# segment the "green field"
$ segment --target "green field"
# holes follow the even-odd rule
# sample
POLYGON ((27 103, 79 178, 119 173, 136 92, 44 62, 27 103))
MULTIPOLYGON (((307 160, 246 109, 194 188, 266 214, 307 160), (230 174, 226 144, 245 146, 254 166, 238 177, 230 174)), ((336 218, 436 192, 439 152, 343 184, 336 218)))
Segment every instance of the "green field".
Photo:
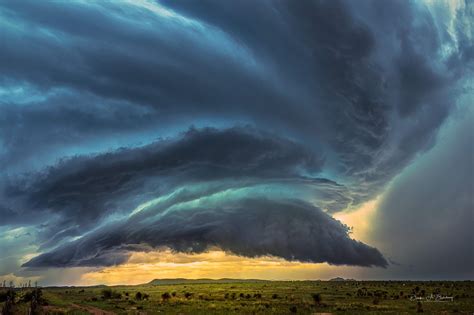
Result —
MULTIPOLYGON (((386 281, 382 282, 370 281, 268 281, 184 281, 156 281, 150 284, 135 286, 115 286, 42 288, 37 297, 33 313, 44 314, 227 314, 316 314, 320 313, 341 314, 407 314, 414 313, 474 314, 474 283, 470 281, 454 282, 449 281, 437 282, 386 281), (438 301, 425 299, 432 294, 453 297, 453 301, 438 301), (422 301, 410 300, 413 294, 417 295, 422 301)), ((9 304, 10 314, 27 314, 31 304, 32 289, 15 289, 14 303, 9 304)), ((5 305, 6 289, 1 289, 1 309, 6 309, 5 305)))

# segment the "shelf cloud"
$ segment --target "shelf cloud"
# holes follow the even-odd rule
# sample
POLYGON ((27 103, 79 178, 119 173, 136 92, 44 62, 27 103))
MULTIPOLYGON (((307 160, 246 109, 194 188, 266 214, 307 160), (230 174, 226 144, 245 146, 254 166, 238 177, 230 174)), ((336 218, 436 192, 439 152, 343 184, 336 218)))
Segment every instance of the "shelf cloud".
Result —
MULTIPOLYGON (((438 145, 438 133, 460 105, 459 100, 472 92, 473 57, 473 4, 468 1, 427 2, 417 1, 205 1, 200 2, 139 0, 115 3, 13 1, 0 4, 1 37, 0 70, 0 229, 0 248, 15 248, 9 238, 20 229, 28 230, 34 250, 10 255, 8 274, 25 267, 107 266, 125 263, 132 252, 167 247, 176 252, 202 252, 212 247, 248 257, 275 256, 289 260, 340 265, 387 267, 390 254, 351 238, 350 228, 333 218, 333 214, 353 210, 381 195, 387 195, 393 181, 411 165, 438 145)), ((406 212, 392 205, 381 208, 390 217, 406 212)))

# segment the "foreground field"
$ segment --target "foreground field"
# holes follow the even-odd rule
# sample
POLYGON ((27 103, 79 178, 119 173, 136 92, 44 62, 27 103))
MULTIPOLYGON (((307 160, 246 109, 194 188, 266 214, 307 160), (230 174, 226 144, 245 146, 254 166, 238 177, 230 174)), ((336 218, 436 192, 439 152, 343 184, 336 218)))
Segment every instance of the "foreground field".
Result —
MULTIPOLYGON (((44 288, 40 292, 30 289, 16 290, 14 301, 8 307, 10 314, 28 314, 33 304, 33 313, 44 314, 219 314, 316 314, 321 313, 344 314, 409 314, 418 312, 448 314, 454 313, 467 314, 474 314, 474 285, 473 281, 455 282, 416 282, 318 281, 290 282, 250 281, 245 282, 223 281, 218 282, 194 281, 186 281, 179 283, 157 281, 153 284, 136 286, 44 288), (426 298, 436 296, 451 296, 453 300, 442 301, 426 298)), ((2 291, 1 309, 7 310, 5 299, 6 290, 2 291)))

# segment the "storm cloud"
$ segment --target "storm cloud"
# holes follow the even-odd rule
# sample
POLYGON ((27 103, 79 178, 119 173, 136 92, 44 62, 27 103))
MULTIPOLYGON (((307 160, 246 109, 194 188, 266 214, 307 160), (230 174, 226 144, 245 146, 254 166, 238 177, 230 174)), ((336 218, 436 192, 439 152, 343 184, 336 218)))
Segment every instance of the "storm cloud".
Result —
POLYGON ((189 202, 176 206, 172 209, 145 209, 146 215, 136 214, 124 222, 112 224, 52 251, 34 258, 24 265, 28 267, 43 267, 107 266, 125 262, 130 250, 146 250, 146 246, 157 248, 165 246, 177 251, 197 253, 205 251, 213 246, 237 254, 249 257, 270 255, 306 262, 327 262, 331 264, 345 264, 365 266, 386 266, 387 263, 378 250, 349 238, 348 227, 333 219, 322 211, 309 204, 296 200, 273 201, 262 199, 253 199, 233 200, 233 196, 227 196, 226 200, 201 200, 198 206, 189 208, 189 202))
MULTIPOLYGON (((250 128, 236 128, 221 130, 209 128, 200 130, 194 129, 189 130, 176 139, 164 139, 145 146, 131 149, 127 148, 94 156, 82 156, 62 161, 40 173, 28 174, 4 185, 4 199, 11 209, 15 206, 35 212, 48 212, 61 215, 66 221, 62 221, 58 228, 62 230, 65 226, 74 225, 78 228, 89 225, 110 212, 127 211, 134 208, 148 196, 158 196, 172 192, 177 187, 203 181, 212 181, 227 179, 245 179, 255 182, 270 180, 279 180, 313 182, 317 184, 331 182, 307 178, 301 174, 317 174, 321 169, 324 161, 322 157, 299 144, 291 141, 266 135, 250 128)), ((10 214, 4 224, 19 223, 30 220, 28 213, 22 212, 17 215, 10 214)))
MULTIPOLYGON (((379 250, 351 239, 348 228, 330 216, 340 211, 350 211, 388 190, 391 182, 422 155, 436 147, 438 131, 452 114, 460 97, 472 93, 473 56, 473 4, 469 1, 425 3, 421 1, 200 1, 153 1, 143 0, 114 3, 13 1, 0 3, 0 226, 4 235, 25 227, 34 234, 35 257, 25 267, 104 266, 126 262, 132 251, 168 247, 176 251, 201 252, 213 247, 249 257, 272 255, 291 260, 365 266, 388 266, 379 250)), ((398 210, 385 205, 381 210, 397 217, 398 210)))

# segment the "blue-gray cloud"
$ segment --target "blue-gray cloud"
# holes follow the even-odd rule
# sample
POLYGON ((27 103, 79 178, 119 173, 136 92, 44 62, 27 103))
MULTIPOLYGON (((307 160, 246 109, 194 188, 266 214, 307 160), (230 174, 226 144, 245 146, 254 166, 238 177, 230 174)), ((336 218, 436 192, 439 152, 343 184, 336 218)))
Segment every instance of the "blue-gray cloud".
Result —
MULTIPOLYGON (((165 208, 228 190, 245 189, 252 200, 266 200, 260 190, 268 189, 271 198, 283 197, 312 203, 315 207, 304 206, 315 227, 318 220, 325 228, 314 228, 317 234, 332 228, 340 236, 324 249, 310 239, 306 242, 319 252, 310 254, 299 248, 300 238, 290 239, 288 248, 257 245, 242 251, 237 243, 230 244, 213 228, 186 237, 175 230, 187 246, 196 240, 249 256, 269 254, 308 261, 325 261, 337 264, 386 265, 378 251, 350 239, 346 230, 318 212, 334 213, 349 208, 353 208, 381 193, 388 183, 412 161, 435 144, 437 131, 449 115, 473 69, 472 3, 466 0, 450 11, 443 3, 427 5, 421 2, 379 1, 236 1, 206 1, 198 3, 183 1, 140 1, 112 3, 18 1, 1 3, 0 99, 0 211, 2 227, 34 226, 37 230, 37 244, 45 254, 36 260, 39 265, 80 265, 85 258, 75 252, 79 242, 63 244, 82 235, 90 246, 102 228, 113 234, 111 221, 118 220, 126 229, 130 213, 150 201, 168 196, 168 204, 158 203, 165 208), (345 251, 330 255, 338 242, 345 251), (201 238, 213 234, 216 240, 201 238)), ((128 256, 115 248, 129 248, 132 242, 183 249, 174 243, 127 235, 120 246, 101 244, 99 256, 120 263, 128 256)), ((241 213, 242 217, 252 216, 238 204, 227 217, 215 207, 197 208, 192 211, 213 212, 209 222, 226 222, 241 213)), ((142 229, 161 228, 171 233, 161 222, 142 229)), ((252 208, 267 207, 261 201, 252 203, 252 208)), ((268 205, 281 210, 280 202, 268 205)))
MULTIPOLYGON (((456 111, 454 116, 440 134, 440 138, 436 146, 407 169, 395 180, 381 203, 374 230, 374 237, 382 244, 385 252, 390 252, 392 258, 402 264, 391 272, 392 277, 420 279, 470 279, 474 273, 474 236, 472 232, 474 203, 474 112, 470 104, 465 104, 462 108, 456 111), (402 248, 399 244, 411 244, 402 248)), ((472 102, 472 98, 466 101, 472 102)))
MULTIPOLYGON (((270 180, 304 180, 302 173, 313 174, 320 172, 324 161, 323 157, 299 144, 285 139, 272 137, 247 126, 223 130, 209 128, 201 130, 191 129, 176 139, 164 139, 139 148, 126 148, 103 154, 92 156, 81 156, 63 161, 38 173, 30 173, 11 181, 5 182, 3 189, 4 201, 10 212, 2 224, 18 224, 30 222, 31 217, 21 210, 34 211, 38 216, 42 212, 57 214, 64 220, 57 224, 57 229, 62 231, 66 227, 75 226, 75 233, 80 233, 77 229, 87 228, 105 215, 120 211, 129 211, 148 198, 167 194, 179 187, 187 184, 227 179, 270 180), (15 206, 18 212, 14 213, 15 206)), ((314 184, 320 184, 319 180, 313 180, 314 184)))
POLYGON ((327 262, 331 264, 342 264, 366 266, 381 266, 386 267, 387 263, 378 250, 348 237, 349 228, 342 224, 312 205, 296 200, 236 199, 216 201, 216 206, 190 206, 182 205, 171 211, 160 208, 147 209, 145 214, 138 213, 123 222, 111 224, 85 236, 79 240, 68 243, 52 251, 36 257, 24 265, 28 267, 48 267, 105 266, 120 264, 126 261, 131 250, 148 250, 165 246, 181 252, 202 252, 214 246, 236 254, 251 257, 272 255, 291 260, 310 262, 327 262))

